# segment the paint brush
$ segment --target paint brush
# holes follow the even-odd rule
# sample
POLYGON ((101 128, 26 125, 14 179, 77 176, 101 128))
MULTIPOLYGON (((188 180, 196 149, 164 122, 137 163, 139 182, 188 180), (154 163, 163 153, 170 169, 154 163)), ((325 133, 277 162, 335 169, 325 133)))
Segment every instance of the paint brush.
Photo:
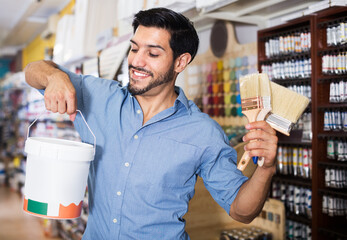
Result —
POLYGON ((303 113, 310 101, 308 98, 289 89, 273 82, 271 82, 272 108, 271 112, 266 116, 266 121, 276 130, 288 136, 290 135, 290 131, 303 113))
MULTIPOLYGON (((258 84, 258 88, 260 104, 261 109, 260 110, 256 118, 256 121, 261 121, 266 119, 264 118, 268 115, 272 108, 271 107, 271 90, 270 81, 267 75, 268 74, 262 73, 261 74, 257 73, 259 74, 252 74, 253 78, 257 78, 258 84)), ((246 151, 241 158, 242 162, 241 160, 238 167, 242 172, 249 162, 249 153, 250 152, 246 151)), ((258 164, 259 166, 263 166, 264 162, 264 158, 252 157, 254 164, 258 164)))
MULTIPOLYGON (((262 100, 260 94, 260 89, 259 85, 258 74, 250 74, 240 78, 239 83, 240 81, 240 88, 241 102, 242 112, 247 118, 249 123, 256 121, 257 117, 260 112, 262 108, 262 100)), ((247 150, 243 155, 237 167, 239 170, 243 171, 246 167, 250 159, 249 153, 247 150)))
MULTIPOLYGON (((259 87, 259 92, 263 91, 263 93, 258 93, 264 97, 260 97, 261 101, 260 105, 261 109, 257 116, 257 121, 265 120, 276 130, 288 136, 289 136, 291 130, 302 114, 308 105, 310 101, 308 98, 289 89, 273 82, 269 82, 271 91, 270 98, 272 100, 268 100, 267 87, 265 87, 267 83, 266 80, 266 76, 263 75, 263 79, 260 78, 259 87)), ((249 155, 247 150, 242 157, 240 162, 237 168, 243 171, 247 165, 249 161, 249 155), (244 164, 241 165, 242 161, 244 164)), ((257 164, 261 166, 263 159, 260 159, 257 164)))

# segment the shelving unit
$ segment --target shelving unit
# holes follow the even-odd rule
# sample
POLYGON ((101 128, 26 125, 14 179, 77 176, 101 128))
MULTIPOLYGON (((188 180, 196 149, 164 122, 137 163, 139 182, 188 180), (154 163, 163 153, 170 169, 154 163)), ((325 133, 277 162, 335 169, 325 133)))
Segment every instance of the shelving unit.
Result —
MULTIPOLYGON (((303 34, 314 33, 315 16, 306 16, 286 24, 258 31, 258 67, 259 71, 267 72, 272 81, 287 87, 295 85, 311 87, 311 91, 313 91, 312 87, 313 76, 312 71, 305 73, 302 64, 305 58, 307 68, 308 59, 311 59, 311 69, 314 63, 313 58, 315 50, 314 43, 314 39, 310 37, 310 48, 307 41, 305 49, 295 49, 295 45, 288 41, 288 39, 297 41, 296 37, 301 36, 303 34), (290 69, 279 69, 284 72, 279 76, 275 71, 279 68, 274 69, 275 65, 291 62, 299 61, 301 69, 294 74, 289 72, 290 69), (270 46, 266 44, 271 41, 276 41, 275 45, 269 50, 270 46), (275 50, 276 54, 268 54, 270 50, 275 50), (284 44, 284 38, 287 38, 284 44), (293 75, 296 77, 289 77, 293 75)), ((309 195, 313 188, 311 179, 303 176, 294 176, 292 172, 293 166, 288 157, 289 162, 284 163, 283 168, 287 168, 286 172, 282 172, 279 167, 277 173, 273 178, 272 197, 282 200, 286 207, 286 218, 287 222, 286 239, 295 239, 303 234, 288 229, 300 228, 304 233, 305 238, 309 235, 312 228, 311 212, 309 212, 309 208, 299 211, 293 209, 300 207, 301 203, 296 200, 301 197, 295 197, 300 191, 305 195, 309 195), (289 221, 292 226, 289 227, 289 221), (296 190, 297 194, 293 194, 296 190)), ((283 153, 283 157, 287 158, 288 154, 295 148, 297 153, 300 148, 312 148, 312 141, 309 139, 303 140, 303 130, 302 127, 296 130, 292 130, 290 138, 278 132, 279 146, 288 149, 288 153, 283 153)), ((312 114, 313 103, 304 111, 312 114)), ((303 41, 302 36, 299 40, 303 41)))
MULTIPOLYGON (((287 211, 287 220, 298 222, 311 227, 312 239, 316 240, 337 239, 347 239, 347 223, 346 212, 343 213, 339 212, 335 213, 328 209, 323 209, 324 200, 332 204, 334 198, 346 205, 347 197, 347 191, 346 186, 339 188, 327 187, 325 181, 325 175, 326 169, 341 169, 347 171, 347 161, 339 161, 335 158, 327 158, 327 141, 330 139, 340 139, 347 142, 347 132, 342 130, 324 130, 324 117, 326 111, 336 111, 347 112, 347 102, 333 103, 329 102, 330 83, 334 82, 347 81, 347 76, 346 72, 340 72, 334 75, 330 70, 330 74, 323 73, 322 58, 325 54, 333 52, 336 54, 347 52, 347 43, 332 46, 328 46, 327 41, 327 27, 340 21, 347 22, 347 7, 334 7, 316 13, 316 14, 299 18, 282 25, 258 31, 258 68, 260 72, 263 65, 267 65, 281 61, 293 61, 293 59, 311 58, 311 76, 299 78, 271 79, 275 82, 287 87, 293 85, 307 85, 311 86, 311 103, 305 112, 311 112, 312 122, 311 121, 312 137, 312 142, 302 141, 302 130, 292 131, 290 137, 278 134, 279 140, 279 145, 295 147, 308 147, 312 148, 311 179, 304 178, 291 175, 276 174, 273 179, 273 183, 275 190, 278 183, 308 188, 312 189, 312 197, 311 201, 312 211, 312 218, 304 215, 297 215, 287 211), (301 53, 294 52, 283 55, 270 56, 266 51, 265 43, 271 39, 275 39, 283 35, 296 33, 304 28, 311 32, 311 47, 309 52, 301 53)), ((295 236, 289 234, 288 239, 294 239, 295 236)), ((273 195, 277 195, 273 188, 273 195)))
POLYGON ((347 133, 343 131, 324 131, 324 112, 328 110, 340 110, 347 111, 347 103, 329 103, 329 87, 331 82, 337 82, 344 79, 346 82, 347 74, 332 74, 328 75, 323 73, 322 56, 326 53, 331 51, 338 52, 342 51, 347 52, 347 44, 332 46, 328 46, 327 41, 327 29, 328 25, 343 20, 346 22, 347 7, 329 9, 318 13, 317 18, 317 27, 316 36, 317 42, 316 65, 315 77, 316 81, 315 101, 316 106, 315 111, 316 147, 315 145, 316 157, 316 173, 313 180, 315 188, 315 196, 318 196, 315 200, 315 218, 313 223, 315 228, 315 239, 347 239, 347 220, 346 216, 330 216, 322 211, 323 200, 323 196, 331 196, 347 200, 347 193, 346 188, 341 189, 326 187, 325 180, 325 169, 330 168, 342 169, 347 170, 347 162, 339 162, 335 159, 327 159, 327 140, 330 138, 341 138, 347 141, 347 133))

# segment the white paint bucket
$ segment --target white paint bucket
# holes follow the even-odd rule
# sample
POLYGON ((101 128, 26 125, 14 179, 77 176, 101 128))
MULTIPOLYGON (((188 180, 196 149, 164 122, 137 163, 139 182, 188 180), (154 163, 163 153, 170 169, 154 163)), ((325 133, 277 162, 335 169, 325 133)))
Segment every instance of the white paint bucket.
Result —
MULTIPOLYGON (((28 137, 25 143, 25 151, 27 155, 26 173, 23 208, 25 212, 37 216, 46 218, 63 219, 70 219, 80 217, 85 192, 86 188, 90 162, 94 159, 95 147, 96 139, 85 120, 81 112, 77 110, 81 115, 87 126, 94 138, 94 145, 78 142, 60 139, 40 137, 28 137)), ((28 136, 30 128, 37 120, 37 119, 28 127, 28 136)))

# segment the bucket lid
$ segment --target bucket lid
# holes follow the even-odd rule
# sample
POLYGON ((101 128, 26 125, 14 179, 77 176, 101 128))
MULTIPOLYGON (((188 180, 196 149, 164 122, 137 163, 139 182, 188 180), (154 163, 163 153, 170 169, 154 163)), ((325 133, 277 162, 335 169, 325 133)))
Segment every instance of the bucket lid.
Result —
POLYGON ((38 137, 31 137, 26 139, 25 146, 25 152, 28 154, 34 154, 32 155, 47 157, 53 159, 73 161, 92 161, 94 158, 94 150, 93 145, 79 142, 61 139, 54 138, 38 137))

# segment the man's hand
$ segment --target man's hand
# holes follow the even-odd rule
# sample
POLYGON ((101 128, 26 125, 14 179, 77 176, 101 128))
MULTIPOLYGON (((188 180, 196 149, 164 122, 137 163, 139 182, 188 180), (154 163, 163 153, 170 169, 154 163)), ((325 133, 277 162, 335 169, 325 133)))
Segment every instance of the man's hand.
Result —
POLYGON ((76 91, 67 74, 59 69, 55 62, 42 60, 40 61, 32 62, 27 65, 24 70, 27 83, 31 86, 37 89, 45 89, 44 97, 46 109, 51 111, 55 113, 58 112, 62 114, 65 113, 69 114, 71 121, 74 121, 76 114, 77 106, 76 91))
POLYGON ((62 114, 65 113, 69 114, 71 121, 74 121, 76 114, 77 105, 75 89, 70 80, 67 74, 59 70, 58 70, 48 77, 48 83, 45 92, 44 97, 46 109, 51 111, 55 113, 58 112, 62 114))
POLYGON ((268 168, 274 167, 276 163, 275 159, 277 150, 277 145, 278 139, 276 133, 268 123, 264 121, 258 121, 256 122, 250 123, 246 125, 246 129, 250 131, 243 137, 243 141, 248 142, 246 141, 257 140, 248 143, 244 148, 247 151, 249 151, 250 157, 256 156, 260 157, 264 157, 265 161, 263 167, 268 168))

